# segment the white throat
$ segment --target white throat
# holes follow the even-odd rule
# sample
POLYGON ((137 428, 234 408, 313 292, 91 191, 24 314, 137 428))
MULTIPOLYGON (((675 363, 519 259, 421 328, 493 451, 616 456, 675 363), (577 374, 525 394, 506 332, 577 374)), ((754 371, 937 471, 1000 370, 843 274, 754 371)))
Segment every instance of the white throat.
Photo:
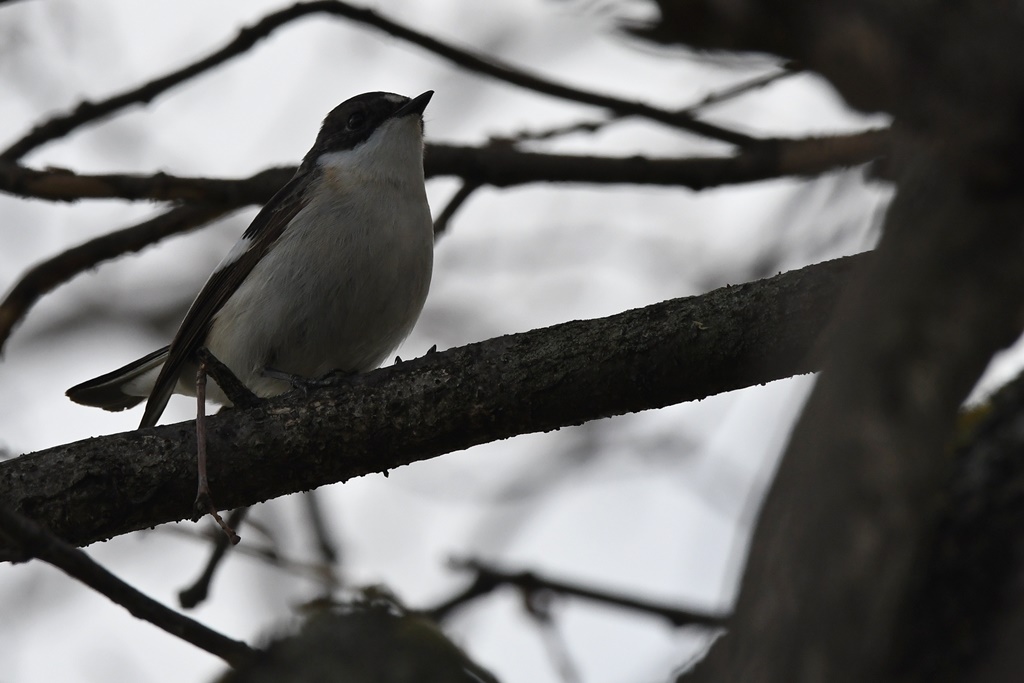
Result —
POLYGON ((317 162, 319 166, 339 172, 343 177, 360 176, 402 184, 409 183, 423 183, 423 141, 420 121, 412 115, 400 118, 388 120, 372 133, 369 138, 352 149, 325 153, 320 156, 317 162))

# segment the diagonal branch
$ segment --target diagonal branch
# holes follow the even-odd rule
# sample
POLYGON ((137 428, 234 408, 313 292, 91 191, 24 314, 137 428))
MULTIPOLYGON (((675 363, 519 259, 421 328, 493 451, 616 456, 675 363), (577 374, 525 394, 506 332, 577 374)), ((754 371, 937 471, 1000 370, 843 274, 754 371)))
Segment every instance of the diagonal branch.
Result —
MULTIPOLYGON (((572 322, 457 348, 351 378, 299 400, 293 394, 268 400, 252 409, 228 411, 208 419, 211 482, 220 503, 229 509, 391 468, 519 434, 546 431, 595 419, 671 405, 815 370, 811 352, 831 316, 832 307, 851 270, 871 257, 863 255, 806 267, 762 281, 722 288, 701 296, 672 300, 602 319, 572 322)), ((63 445, 0 464, 0 499, 70 542, 83 544, 190 516, 194 485, 195 430, 186 422, 63 445)))
POLYGON ((435 240, 447 231, 448 226, 455 215, 477 189, 479 189, 480 185, 472 182, 465 182, 456 192, 435 219, 433 226, 435 240))
POLYGON ((341 17, 379 29, 388 34, 414 44, 463 68, 527 89, 554 97, 605 108, 619 115, 635 115, 657 121, 707 137, 738 145, 747 145, 756 141, 750 136, 701 121, 685 111, 673 112, 642 103, 571 87, 451 45, 381 16, 372 10, 358 7, 334 0, 299 3, 268 15, 252 26, 244 29, 225 47, 191 64, 141 85, 98 102, 83 101, 73 111, 55 116, 38 125, 0 153, 0 161, 15 161, 45 143, 62 137, 81 126, 103 118, 129 105, 149 102, 173 87, 212 69, 252 48, 257 42, 278 28, 304 16, 320 13, 341 17))
POLYGON ((471 571, 475 574, 473 581, 462 591, 434 607, 424 611, 425 615, 435 621, 440 621, 446 618, 455 610, 471 601, 488 594, 503 586, 511 586, 523 593, 529 602, 529 596, 540 593, 548 593, 575 597, 661 617, 674 626, 689 626, 722 627, 726 624, 727 615, 698 611, 637 598, 590 587, 574 582, 560 581, 528 571, 513 572, 500 569, 477 560, 452 561, 453 568, 471 571))
MULTIPOLYGON (((702 109, 725 102, 799 73, 802 69, 794 61, 785 65, 780 69, 767 74, 755 77, 722 90, 710 93, 696 103, 677 110, 693 116, 697 115, 702 109)), ((530 141, 534 142, 548 140, 578 132, 594 133, 613 123, 624 119, 626 115, 615 114, 599 120, 584 121, 537 130, 524 130, 512 135, 500 136, 492 136, 491 141, 500 143, 512 144, 530 141)))
POLYGON ((21 559, 36 558, 52 565, 123 607, 137 618, 147 621, 169 633, 221 658, 235 667, 249 662, 256 653, 244 643, 231 639, 159 603, 110 573, 80 550, 52 535, 35 522, 10 510, 6 505, 0 505, 0 540, 18 550, 21 559))
POLYGON ((166 237, 195 229, 235 209, 238 205, 209 206, 200 204, 177 207, 138 224, 88 241, 36 265, 24 274, 0 303, 0 353, 14 328, 41 297, 73 277, 94 267, 101 262, 141 249, 166 237))

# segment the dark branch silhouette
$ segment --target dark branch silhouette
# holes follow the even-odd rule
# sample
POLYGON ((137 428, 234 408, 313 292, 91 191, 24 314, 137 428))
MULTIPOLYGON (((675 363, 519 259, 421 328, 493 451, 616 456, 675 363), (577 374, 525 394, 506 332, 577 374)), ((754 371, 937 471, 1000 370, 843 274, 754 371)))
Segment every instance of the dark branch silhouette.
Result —
POLYGON ((14 285, 0 304, 0 352, 14 328, 41 297, 77 275, 115 257, 140 250, 166 237, 199 228, 238 207, 233 205, 215 206, 199 204, 178 207, 136 225, 90 240, 33 267, 14 285))
POLYGON ((157 602, 116 577, 79 550, 48 532, 37 523, 11 510, 5 505, 0 505, 0 540, 17 555, 18 562, 35 557, 52 565, 128 610, 134 616, 149 622, 171 634, 221 658, 233 666, 239 666, 249 661, 255 654, 245 643, 231 639, 157 602))
MULTIPOLYGON (((735 157, 670 159, 588 157, 522 152, 503 145, 480 148, 433 144, 428 147, 426 170, 428 176, 461 176, 467 183, 438 218, 436 232, 442 235, 450 216, 471 195, 471 189, 487 184, 502 187, 535 182, 618 183, 677 185, 699 190, 724 184, 749 182, 784 176, 810 176, 841 167, 868 162, 887 154, 889 131, 878 130, 828 138, 781 140, 742 150, 735 157)), ((0 351, 16 325, 40 297, 75 276, 107 260, 139 250, 166 237, 199 227, 242 205, 264 203, 293 175, 294 167, 266 169, 246 179, 232 180, 178 177, 160 173, 151 176, 129 175, 78 175, 66 170, 38 171, 0 162, 0 190, 26 196, 65 201, 84 198, 115 197, 137 200, 182 200, 204 202, 200 205, 179 207, 148 221, 87 242, 33 267, 17 282, 0 305, 0 351)))
MULTIPOLYGON (((696 103, 677 110, 686 114, 695 115, 705 108, 731 100, 801 72, 798 65, 792 63, 786 65, 780 70, 753 78, 722 90, 710 93, 696 103)), ((534 142, 548 140, 579 132, 594 133, 614 123, 626 119, 626 115, 614 114, 603 119, 577 122, 538 130, 524 130, 509 136, 492 136, 491 140, 496 143, 511 144, 530 141, 534 142)))
POLYGON ((269 168, 243 179, 227 179, 192 177, 179 177, 159 172, 151 175, 131 174, 109 174, 95 175, 77 174, 67 169, 38 170, 0 160, 0 191, 16 196, 54 201, 75 201, 85 199, 123 199, 131 201, 175 201, 194 203, 221 204, 233 207, 264 203, 291 178, 297 167, 281 167, 269 168))
POLYGON ((520 591, 529 599, 530 594, 547 593, 575 597, 615 606, 656 616, 666 620, 674 626, 689 626, 724 627, 727 616, 671 606, 663 603, 635 598, 570 582, 556 580, 528 571, 512 572, 500 569, 478 560, 458 560, 451 563, 454 568, 470 571, 474 574, 473 580, 465 589, 438 605, 421 612, 433 620, 442 621, 459 608, 503 586, 512 586, 520 591))
POLYGON ((489 76, 507 83, 550 96, 605 108, 619 115, 641 116, 707 137, 742 146, 754 143, 756 138, 698 120, 686 112, 672 112, 646 104, 574 88, 456 47, 386 18, 369 9, 358 8, 336 0, 300 3, 268 15, 252 26, 242 30, 234 40, 219 50, 187 66, 132 89, 98 102, 83 101, 71 112, 55 116, 37 126, 0 153, 0 160, 9 162, 18 160, 41 145, 64 136, 83 125, 96 121, 132 104, 148 103, 164 92, 231 59, 244 53, 276 29, 302 17, 320 13, 341 17, 379 29, 390 35, 416 45, 469 71, 489 76))
POLYGON ((455 214, 465 203, 480 186, 478 183, 468 182, 464 182, 448 202, 440 213, 434 220, 434 231, 435 239, 446 232, 449 224, 455 214))
MULTIPOLYGON (((813 176, 838 168, 870 162, 888 153, 889 132, 885 130, 872 130, 846 135, 812 138, 766 140, 755 148, 742 150, 734 156, 680 158, 610 157, 524 152, 502 143, 480 148, 436 143, 428 145, 425 162, 426 177, 455 176, 475 184, 503 187, 542 182, 605 183, 676 186, 697 190, 788 176, 813 176)), ((18 196, 60 201, 105 198, 222 203, 234 206, 263 203, 293 175, 295 167, 269 168, 246 179, 222 179, 175 176, 163 173, 152 175, 125 174, 79 175, 65 169, 42 171, 0 162, 0 190, 18 196)))
MULTIPOLYGON (((211 552, 206 564, 199 577, 187 587, 179 591, 178 596, 180 606, 185 609, 192 609, 205 601, 208 596, 215 575, 229 552, 236 547, 225 533, 216 533, 211 539, 211 552)), ((241 527, 250 508, 244 507, 232 511, 225 522, 231 528, 237 530, 241 527)))

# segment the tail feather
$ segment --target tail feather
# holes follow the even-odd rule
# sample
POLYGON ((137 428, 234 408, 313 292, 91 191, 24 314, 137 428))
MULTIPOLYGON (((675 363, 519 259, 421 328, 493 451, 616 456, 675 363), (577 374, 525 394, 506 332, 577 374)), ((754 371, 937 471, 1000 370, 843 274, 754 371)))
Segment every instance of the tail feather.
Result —
POLYGON ((110 411, 120 411, 135 406, 147 398, 150 388, 144 380, 147 373, 153 373, 153 380, 166 358, 169 347, 165 346, 123 367, 77 385, 67 390, 66 395, 73 401, 79 404, 101 408, 110 411))

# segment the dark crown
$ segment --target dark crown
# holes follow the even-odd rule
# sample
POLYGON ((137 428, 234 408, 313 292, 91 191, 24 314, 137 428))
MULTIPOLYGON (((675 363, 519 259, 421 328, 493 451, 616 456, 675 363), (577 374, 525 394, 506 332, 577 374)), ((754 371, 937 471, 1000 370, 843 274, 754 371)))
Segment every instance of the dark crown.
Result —
POLYGON ((350 150, 366 140, 386 121, 397 116, 418 115, 422 125, 422 113, 433 92, 429 91, 413 99, 398 94, 383 92, 369 92, 352 97, 339 105, 328 114, 324 120, 315 143, 308 156, 314 156, 325 152, 350 150))

